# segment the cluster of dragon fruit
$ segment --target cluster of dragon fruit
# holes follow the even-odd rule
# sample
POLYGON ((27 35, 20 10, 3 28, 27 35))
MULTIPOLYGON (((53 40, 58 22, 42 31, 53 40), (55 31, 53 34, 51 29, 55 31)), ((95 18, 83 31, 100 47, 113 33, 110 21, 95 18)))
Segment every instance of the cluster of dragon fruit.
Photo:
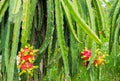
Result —
POLYGON ((38 66, 34 66, 34 64, 36 53, 38 50, 33 50, 33 47, 29 45, 25 46, 25 48, 21 48, 21 50, 19 52, 19 57, 18 55, 19 59, 19 62, 18 67, 20 70, 20 75, 22 75, 24 73, 28 74, 33 75, 33 70, 36 68, 38 68, 38 66))
MULTIPOLYGON (((105 57, 104 53, 103 55, 100 49, 98 49, 97 48, 96 53, 93 64, 97 67, 103 64, 104 64, 105 60, 106 55, 105 57)), ((83 66, 85 66, 85 68, 88 64, 90 60, 91 54, 92 56, 92 51, 87 48, 86 48, 82 51, 81 56, 82 60, 83 58, 83 66)))

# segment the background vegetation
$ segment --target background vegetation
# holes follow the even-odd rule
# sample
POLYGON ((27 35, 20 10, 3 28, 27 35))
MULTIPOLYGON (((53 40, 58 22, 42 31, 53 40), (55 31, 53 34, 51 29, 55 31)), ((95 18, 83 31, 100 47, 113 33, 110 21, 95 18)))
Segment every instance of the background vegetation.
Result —
POLYGON ((104 0, 1 0, 0 3, 0 54, 2 58, 0 66, 1 66, 0 71, 0 81, 38 81, 119 81, 120 71, 120 0, 108 0, 110 1, 104 0), (22 48, 28 44, 29 44, 35 48, 35 49, 39 49, 34 65, 41 67, 34 70, 34 75, 28 79, 26 74, 19 76, 19 71, 20 71, 17 67, 17 59, 18 51, 22 48), (96 55, 95 51, 98 49, 101 49, 102 54, 107 54, 106 60, 103 65, 96 67, 93 64, 96 55), (83 65, 83 60, 81 57, 81 53, 86 47, 92 51, 92 55, 86 68, 83 65))

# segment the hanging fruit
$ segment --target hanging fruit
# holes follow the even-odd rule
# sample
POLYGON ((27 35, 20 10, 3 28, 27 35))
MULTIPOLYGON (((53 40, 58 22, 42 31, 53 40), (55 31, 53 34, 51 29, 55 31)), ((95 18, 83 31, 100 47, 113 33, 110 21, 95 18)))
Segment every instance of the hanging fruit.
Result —
POLYGON ((87 66, 92 53, 91 50, 90 50, 87 48, 86 48, 82 51, 81 56, 82 60, 83 58, 83 66, 87 66))
POLYGON ((32 46, 29 45, 25 46, 25 48, 22 48, 19 52, 19 61, 18 68, 22 71, 18 74, 21 75, 24 73, 28 74, 33 75, 33 69, 38 68, 38 66, 34 66, 34 64, 33 64, 35 60, 36 52, 39 50, 34 50, 32 46))

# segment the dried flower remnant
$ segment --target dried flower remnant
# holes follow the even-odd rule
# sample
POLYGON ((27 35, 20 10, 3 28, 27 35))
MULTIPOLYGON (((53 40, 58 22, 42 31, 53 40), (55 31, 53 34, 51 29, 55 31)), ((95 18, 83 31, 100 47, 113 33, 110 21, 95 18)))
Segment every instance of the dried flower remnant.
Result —
POLYGON ((28 74, 33 75, 33 69, 38 68, 38 66, 34 66, 34 64, 33 64, 35 60, 36 52, 39 50, 34 50, 32 46, 28 45, 26 46, 24 47, 26 48, 22 48, 19 53, 19 60, 18 69, 19 67, 21 71, 19 75, 22 75, 24 73, 28 74))

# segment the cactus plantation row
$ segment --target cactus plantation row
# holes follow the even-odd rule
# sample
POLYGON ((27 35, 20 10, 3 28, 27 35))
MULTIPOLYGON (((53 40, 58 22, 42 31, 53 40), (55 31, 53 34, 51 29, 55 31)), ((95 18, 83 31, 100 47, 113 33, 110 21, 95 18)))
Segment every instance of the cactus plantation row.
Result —
POLYGON ((120 22, 120 0, 1 0, 0 3, 0 81, 120 81, 120 22))

